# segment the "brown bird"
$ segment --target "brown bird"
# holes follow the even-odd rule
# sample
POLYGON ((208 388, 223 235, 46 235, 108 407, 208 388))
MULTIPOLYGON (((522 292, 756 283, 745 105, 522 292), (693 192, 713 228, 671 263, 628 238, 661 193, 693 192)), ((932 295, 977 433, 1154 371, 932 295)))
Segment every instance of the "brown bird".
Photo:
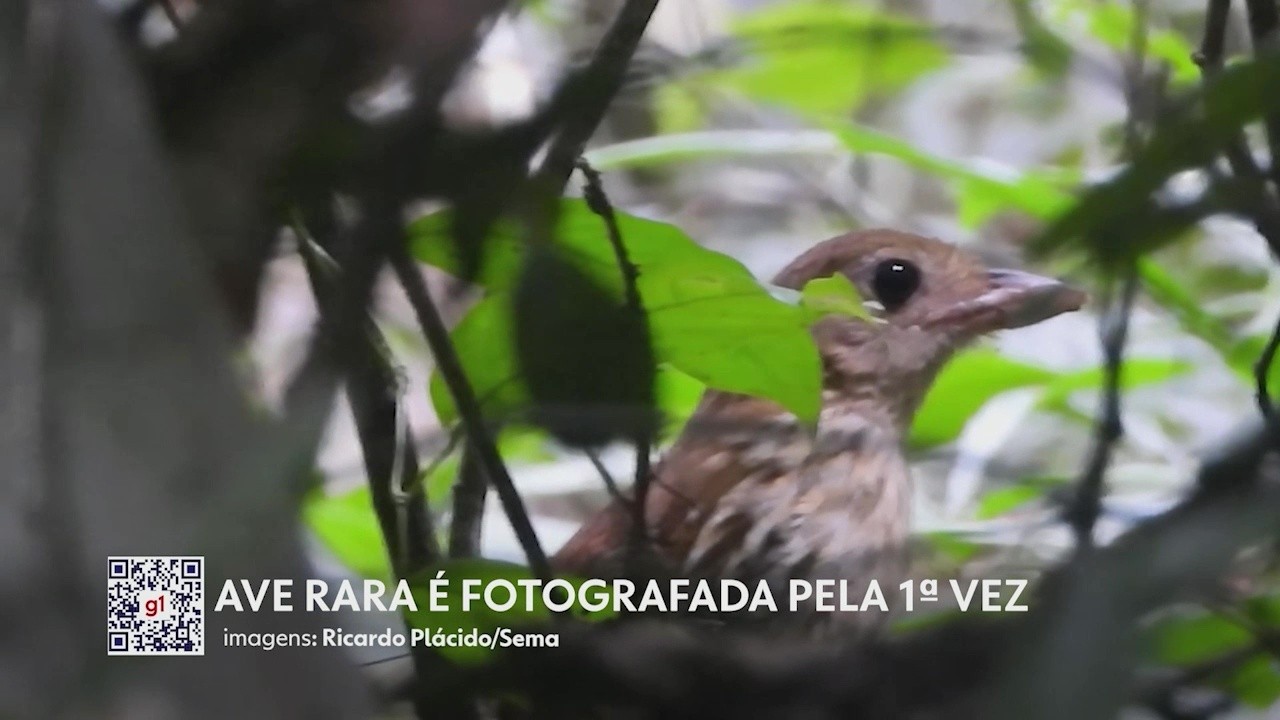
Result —
MULTIPOLYGON (((678 575, 784 582, 790 578, 848 580, 854 588, 876 578, 886 590, 897 585, 906 563, 911 483, 902 445, 914 414, 939 370, 955 351, 990 331, 1026 326, 1082 306, 1085 294, 1060 282, 1021 271, 987 269, 976 257, 941 241, 890 230, 869 230, 840 236, 816 245, 788 265, 773 282, 797 290, 810 280, 843 273, 866 299, 875 300, 877 321, 832 315, 819 320, 811 329, 824 365, 822 409, 816 436, 780 406, 763 399, 709 389, 682 434, 655 470, 645 509, 646 529, 656 554, 678 575)), ((631 532, 631 513, 620 501, 590 519, 553 559, 558 570, 588 575, 617 575, 631 532)))

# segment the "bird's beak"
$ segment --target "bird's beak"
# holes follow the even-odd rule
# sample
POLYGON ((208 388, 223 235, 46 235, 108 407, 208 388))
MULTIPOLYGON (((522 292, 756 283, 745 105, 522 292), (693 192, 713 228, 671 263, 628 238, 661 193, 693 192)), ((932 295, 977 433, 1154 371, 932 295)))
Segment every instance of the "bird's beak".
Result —
POLYGON ((990 307, 994 315, 995 329, 1007 329, 1023 327, 1037 323, 1063 313, 1080 309, 1087 299, 1086 293, 1058 280, 1023 271, 1004 269, 993 269, 988 271, 989 289, 977 299, 979 304, 990 307))
POLYGON ((968 333, 979 334, 1004 329, 1018 328, 1034 324, 1066 312, 1078 310, 1087 299, 1087 295, 1079 289, 1054 279, 1023 271, 1003 269, 988 270, 988 289, 974 299, 949 308, 939 317, 932 320, 941 320, 952 327, 964 328, 968 333))

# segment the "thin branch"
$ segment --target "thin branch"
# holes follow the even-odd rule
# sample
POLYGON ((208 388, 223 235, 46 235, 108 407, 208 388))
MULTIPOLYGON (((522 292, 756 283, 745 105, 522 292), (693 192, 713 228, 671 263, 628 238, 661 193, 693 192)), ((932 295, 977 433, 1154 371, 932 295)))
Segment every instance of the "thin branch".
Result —
MULTIPOLYGON (((590 209, 604 221, 608 238, 615 254, 615 259, 622 277, 628 309, 646 333, 648 321, 637 286, 639 271, 629 256, 621 235, 614 209, 603 188, 600 175, 585 159, 579 158, 577 166, 584 176, 584 196, 590 209)), ((648 536, 648 525, 646 515, 646 507, 651 478, 650 457, 652 449, 651 438, 639 435, 634 439, 636 460, 631 509, 632 515, 628 557, 638 558, 645 547, 648 536)))
POLYGON ((1260 356, 1254 366, 1254 375, 1256 390, 1255 396, 1260 411, 1276 442, 1280 444, 1280 425, 1270 393, 1269 386, 1269 376, 1277 351, 1280 347, 1280 320, 1278 320, 1260 356))
POLYGON ((1120 391, 1123 356, 1132 306, 1138 285, 1136 273, 1131 265, 1123 277, 1119 301, 1112 297, 1114 289, 1108 288, 1106 308, 1100 321, 1100 331, 1105 360, 1105 374, 1103 398, 1095 426, 1094 445, 1085 470, 1067 513, 1067 519, 1074 532, 1078 550, 1085 550, 1093 545, 1093 529, 1099 515, 1105 486, 1105 476, 1114 446, 1123 435, 1120 405, 1120 391))
POLYGON ((446 383, 465 429, 468 445, 476 455, 476 460, 495 488, 509 521, 535 575, 544 580, 552 578, 549 561, 540 544, 523 502, 501 458, 478 401, 450 339, 448 331, 432 299, 419 269, 401 239, 389 250, 392 265, 414 311, 442 377, 446 383))
MULTIPOLYGON (((435 531, 418 476, 418 459, 413 444, 405 440, 409 432, 400 403, 400 384, 388 351, 373 320, 363 308, 364 301, 355 306, 340 303, 342 289, 347 286, 342 268, 312 249, 312 241, 304 226, 297 224, 298 244, 322 319, 318 343, 341 344, 342 350, 335 356, 346 380, 347 397, 353 412, 366 469, 373 508, 396 576, 405 579, 422 572, 440 557, 435 531)), ((440 669, 443 660, 428 647, 412 649, 414 672, 419 682, 440 669)), ((321 201, 312 208, 312 219, 328 231, 335 223, 327 203, 321 201)), ((370 217, 378 208, 365 207, 361 221, 386 231, 398 227, 398 221, 380 222, 370 217)), ((433 710, 424 698, 414 696, 416 717, 428 718, 433 710)), ((376 242, 373 247, 355 248, 352 252, 378 255, 376 242)), ((372 290, 372 280, 361 278, 372 290)))
POLYGON ((1232 0, 1209 0, 1206 16, 1204 33, 1200 47, 1192 58, 1206 76, 1212 76, 1222 69, 1225 53, 1225 41, 1232 0))
MULTIPOLYGON (((1270 153, 1269 166, 1273 187, 1266 184, 1264 174, 1250 151, 1243 131, 1235 133, 1226 146, 1225 155, 1243 193, 1247 193, 1250 212, 1256 228, 1266 241, 1275 257, 1280 257, 1280 202, 1276 194, 1280 189, 1280 116, 1266 118, 1266 131, 1270 153)), ((1222 68, 1231 0, 1210 0, 1207 11, 1205 33, 1200 50, 1195 58, 1208 81, 1222 68)), ((1279 443, 1280 437, 1268 383, 1268 376, 1280 343, 1280 320, 1276 325, 1263 351, 1254 365, 1255 397, 1262 416, 1279 443)), ((1275 34, 1280 21, 1274 0, 1245 0, 1255 54, 1264 51, 1268 45, 1275 42, 1275 34)))
POLYGON ((535 178, 535 183, 562 187, 567 181, 578 159, 603 118, 606 110, 623 83, 628 67, 659 0, 627 0, 580 77, 576 79, 575 95, 582 100, 574 104, 576 112, 568 117, 555 137, 535 178))
POLYGON ((600 476, 608 491, 612 499, 625 507, 631 507, 631 500, 622 492, 613 476, 605 466, 596 451, 590 448, 584 448, 583 452, 591 463, 596 471, 600 476))
POLYGON ((448 556, 455 559, 479 556, 483 526, 483 517, 489 484, 489 480, 474 451, 467 447, 463 451, 458 473, 458 478, 453 488, 453 508, 449 539, 448 556))
MULTIPOLYGON (((1075 535, 1077 552, 1083 552, 1093 546, 1093 530, 1101 511, 1102 498, 1105 492, 1105 477, 1115 445, 1123 435, 1121 412, 1121 378, 1124 351, 1131 312, 1138 285, 1136 260, 1128 258, 1121 272, 1119 301, 1114 296, 1115 278, 1108 278, 1105 294, 1104 311, 1099 320, 1099 331, 1105 362, 1104 391, 1095 426, 1094 444, 1085 469, 1067 512, 1067 520, 1075 535)), ((1138 127, 1138 105, 1144 73, 1147 44, 1147 0, 1134 0, 1134 25, 1126 71, 1126 95, 1128 107, 1124 136, 1124 154, 1131 159, 1138 151, 1141 143, 1138 127)))
MULTIPOLYGON (((407 577, 422 571, 440 557, 433 525, 418 478, 419 464, 415 446, 405 440, 407 424, 400 406, 398 374, 374 321, 366 313, 358 341, 354 339, 344 370, 348 398, 353 410, 374 506, 392 560, 400 577, 407 577)), ((308 237, 299 236, 299 247, 313 292, 323 317, 334 313, 333 293, 342 276, 333 273, 310 247, 308 237)))
MULTIPOLYGON (((1255 55, 1259 55, 1276 44, 1277 38, 1277 29, 1280 25, 1280 17, 1275 0, 1245 0, 1249 28, 1255 55)), ((1268 147, 1270 152, 1269 163, 1269 175, 1276 188, 1280 189, 1280 115, 1272 115, 1264 119, 1268 147)), ((1273 250, 1280 252, 1280 248, 1273 246, 1273 250)))

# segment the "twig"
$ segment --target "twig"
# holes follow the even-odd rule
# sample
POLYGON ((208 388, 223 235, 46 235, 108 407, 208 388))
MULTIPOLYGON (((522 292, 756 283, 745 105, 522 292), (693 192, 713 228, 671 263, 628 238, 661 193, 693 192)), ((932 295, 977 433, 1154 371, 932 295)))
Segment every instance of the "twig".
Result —
POLYGON ((604 464, 595 450, 590 448, 584 448, 583 451, 603 481, 612 499, 625 507, 630 507, 631 501, 620 489, 612 475, 604 464))
MULTIPOLYGON (((1255 227, 1267 242, 1275 257, 1280 258, 1280 202, 1276 194, 1280 189, 1280 116, 1266 119, 1267 138, 1270 152, 1269 167, 1274 188, 1265 182, 1266 177, 1250 151, 1243 131, 1236 133, 1226 145, 1225 155, 1234 175, 1241 181, 1242 190, 1247 193, 1255 227)), ((1205 33, 1200 50, 1195 58, 1207 79, 1211 79, 1222 66, 1231 0, 1210 0, 1207 12, 1205 33)), ((1254 365, 1255 397, 1260 411, 1275 440, 1280 443, 1280 428, 1277 423, 1268 385, 1269 373, 1280 343, 1280 319, 1254 365)), ((1255 54, 1264 51, 1269 43, 1274 43, 1277 26, 1280 22, 1274 0, 1245 0, 1255 54)))
POLYGON ((1123 278, 1119 301, 1114 300, 1112 287, 1108 289, 1106 307, 1100 322, 1100 331, 1105 360, 1105 374, 1103 398, 1095 426, 1094 445, 1085 470, 1067 513, 1067 519, 1075 535, 1078 551, 1093 546, 1093 528, 1099 515, 1105 482, 1105 475, 1115 443, 1123 436, 1120 406, 1120 378, 1130 315, 1138 284, 1135 270, 1130 266, 1123 278))
POLYGON ((494 487, 534 574, 545 581, 552 577, 548 559, 541 546, 522 500, 502 460, 477 399, 450 339, 448 331, 432 299, 419 269, 401 239, 389 250, 391 263, 414 311, 442 377, 447 385, 465 429, 468 445, 476 453, 476 459, 494 487))
MULTIPOLYGON (((372 319, 365 315, 362 322, 363 332, 351 341, 343 372, 347 380, 347 394, 354 413, 375 511, 385 538, 389 555, 399 576, 408 577, 421 571, 440 558, 435 533, 422 490, 417 481, 419 465, 414 444, 404 441, 407 425, 400 407, 397 373, 385 353, 385 346, 372 319)), ((343 276, 325 270, 322 260, 310 249, 304 228, 298 226, 300 253, 323 318, 336 312, 332 294, 343 276)))
POLYGON ((628 67, 659 0, 627 0, 580 77, 576 79, 575 95, 584 101, 573 104, 577 112, 569 116, 555 137, 535 178, 535 183, 562 187, 569 177, 578 159, 603 118, 606 110, 622 84, 628 67))
MULTIPOLYGON (((439 549, 422 488, 416 482, 418 461, 413 444, 403 440, 408 434, 399 401, 399 383, 377 329, 364 308, 366 301, 353 302, 348 271, 327 265, 319 254, 311 251, 311 239, 300 222, 296 227, 300 252, 323 320, 311 358, 333 358, 347 380, 347 394, 356 422, 374 511, 396 575, 405 579, 421 572, 439 559, 439 549)), ((398 238, 398 205, 365 207, 359 224, 375 235, 351 237, 351 241, 366 240, 368 244, 351 242, 347 255, 381 257, 379 230, 398 238), (393 211, 391 217, 376 215, 393 211)), ((411 652, 418 683, 438 670, 444 661, 428 648, 414 648, 411 652)), ((364 270, 359 279, 362 296, 367 300, 380 261, 358 263, 364 270)), ((312 219, 329 232, 335 223, 327 203, 320 201, 312 209, 312 219)), ((414 696, 415 714, 420 718, 430 717, 432 709, 423 697, 414 696)))
POLYGON ((454 559, 479 556, 485 504, 489 484, 489 480, 474 451, 467 447, 463 451, 456 482, 453 489, 453 508, 449 540, 448 556, 454 559))
POLYGON ((1280 426, 1271 397, 1269 387, 1269 374, 1280 345, 1280 320, 1278 320, 1262 352, 1254 366, 1254 375, 1256 390, 1255 396, 1259 409, 1273 436, 1274 441, 1280 444, 1280 426))
MULTIPOLYGON (((640 327, 647 333, 647 318, 637 286, 639 271, 630 258, 620 233, 615 212, 603 188, 600 175, 585 159, 580 158, 576 164, 584 177, 584 196, 590 209, 604 221, 607 232, 623 282, 628 311, 633 314, 640 327)), ((639 435, 634 439, 636 459, 631 509, 632 517, 629 547, 629 557, 638 558, 644 547, 648 536, 648 525, 646 515, 646 505, 651 478, 650 457, 652 448, 650 437, 639 435)))
MULTIPOLYGON (((1067 512, 1067 520, 1075 534, 1077 553, 1092 548, 1094 527, 1099 516, 1105 487, 1105 476, 1114 447, 1123 434, 1120 403, 1123 356, 1131 312, 1138 285, 1136 259, 1126 258, 1121 272, 1119 301, 1114 296, 1114 278, 1108 278, 1103 313, 1099 320, 1099 331, 1105 362, 1104 392, 1095 425, 1094 444, 1085 469, 1067 512)), ((1131 158, 1137 153, 1141 141, 1138 131, 1137 104, 1144 73, 1147 38, 1147 0, 1134 0, 1134 25, 1126 74, 1126 96, 1129 107, 1124 132, 1125 155, 1131 158)))
MULTIPOLYGON (((1277 42, 1277 29, 1280 25, 1280 17, 1275 0, 1245 0, 1249 28, 1255 55, 1261 54, 1277 42)), ((1280 189, 1280 115, 1265 117, 1264 123, 1269 151, 1269 175, 1276 188, 1280 189)), ((1272 247, 1280 253, 1280 248, 1272 247)))

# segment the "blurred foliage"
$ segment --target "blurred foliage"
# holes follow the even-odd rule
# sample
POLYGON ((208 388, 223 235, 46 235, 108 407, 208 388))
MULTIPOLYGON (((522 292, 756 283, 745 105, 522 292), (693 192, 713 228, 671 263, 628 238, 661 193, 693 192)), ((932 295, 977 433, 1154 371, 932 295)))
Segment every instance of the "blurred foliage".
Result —
MULTIPOLYGON (((1098 278, 1136 259, 1145 304, 1212 349, 1246 387, 1266 338, 1205 303, 1209 292, 1262 291, 1268 271, 1196 276, 1166 251, 1200 242, 1199 222, 1212 214, 1240 211, 1241 187, 1224 187, 1186 199, 1168 192, 1171 179, 1202 170, 1246 124, 1280 109, 1280 54, 1230 61, 1217 81, 1200 90, 1193 42, 1172 28, 1167 17, 1146 18, 1149 68, 1166 67, 1172 95, 1143 130, 1145 145, 1131 163, 1096 174, 1099 162, 1073 146, 1050 162, 1019 167, 931 151, 865 110, 953 61, 946 30, 862 3, 780 2, 736 16, 725 41, 708 48, 651 88, 657 135, 592 149, 587 155, 600 170, 646 169, 709 160, 876 157, 893 160, 944 187, 961 230, 974 232, 1012 214, 1043 230, 1030 246, 1087 279, 1098 278), (769 120, 752 129, 719 128, 719 111, 745 105, 769 120)), ((735 259, 702 247, 673 225, 619 212, 618 223, 627 253, 640 272, 637 285, 653 340, 654 395, 671 435, 692 412, 705 387, 768 397, 810 423, 817 420, 820 397, 820 362, 806 329, 818 314, 866 314, 860 297, 842 276, 811 283, 793 296, 766 288, 735 259)), ((911 426, 909 445, 923 451, 955 442, 984 405, 1011 390, 1033 390, 1036 409, 1078 422, 1087 419, 1071 402, 1076 393, 1097 393, 1105 380, 1101 366, 1060 370, 1008 357, 985 347, 960 353, 940 374, 911 426)), ((489 417, 525 421, 532 398, 518 361, 512 300, 528 261, 525 231, 517 221, 499 221, 485 244, 476 281, 486 293, 453 329, 453 342, 489 417)), ((1059 101, 1069 72, 1104 62, 1109 83, 1123 75, 1118 58, 1129 51, 1138 17, 1129 3, 1085 0, 1012 1, 1026 71, 1019 79, 1041 100, 1059 101)), ((1156 618, 1145 630, 1148 663, 1185 669, 1252 648, 1261 628, 1280 625, 1278 596, 1260 594, 1240 604, 1248 623, 1200 608, 1156 618)), ((389 569, 366 489, 308 499, 306 522, 341 561, 365 576, 386 577, 389 569)), ((624 297, 622 276, 601 219, 580 199, 563 199, 549 242, 557 257, 601 294, 598 303, 619 307, 624 297)), ((1280 671, 1274 654, 1260 649, 1208 679, 1246 704, 1264 707, 1280 697, 1280 671)), ((1004 517, 1053 496, 1068 477, 1020 477, 981 494, 973 514, 981 521, 1004 517)), ((450 211, 420 217, 409 229, 413 254, 422 262, 458 274, 450 211)), ((1188 359, 1127 357, 1120 383, 1125 391, 1156 385, 1197 369, 1188 359)), ((959 532, 926 532, 920 539, 953 567, 975 559, 986 549, 981 540, 959 532)), ((508 429, 502 435, 503 455, 512 461, 545 452, 546 434, 508 429)), ((423 478, 433 507, 443 505, 457 473, 457 459, 447 458, 423 478)), ((522 568, 477 561, 448 566, 451 577, 522 577, 522 568)), ((449 614, 412 618, 419 627, 494 627, 498 618, 449 614)), ((548 287, 531 294, 539 314, 576 310, 585 302, 548 287)), ((458 414, 439 376, 431 378, 431 401, 444 425, 456 424, 458 414)), ((1099 148, 1114 148, 1117 123, 1100 131, 1099 148)), ((552 351, 581 348, 581 339, 550 342, 552 351)), ((484 653, 460 653, 454 660, 473 663, 484 653)), ((545 607, 522 619, 545 621, 545 607)))
POLYGON ((741 44, 744 57, 732 68, 712 72, 710 81, 717 86, 737 90, 747 97, 801 111, 824 112, 846 112, 856 108, 870 93, 900 88, 929 71, 942 66, 948 58, 944 49, 933 39, 933 28, 914 20, 862 6, 825 2, 799 2, 766 6, 736 19, 731 35, 741 44))
MULTIPOLYGON (((674 226, 619 213, 618 226, 631 262, 639 269, 637 286, 654 338, 656 360, 715 388, 770 398, 808 422, 816 422, 821 382, 818 354, 806 329, 812 315, 803 308, 776 300, 737 260, 699 246, 674 226)), ((477 281, 489 292, 453 330, 453 339, 465 368, 488 414, 504 418, 528 406, 528 394, 513 364, 511 302, 508 296, 523 259, 523 238, 516 223, 500 223, 490 237, 477 281)), ((602 221, 581 200, 565 199, 551 240, 565 258, 601 287, 621 298, 622 279, 602 221)), ((450 271, 458 269, 449 234, 449 213, 441 212, 417 220, 409 230, 414 254, 422 261, 450 271)), ((432 380, 432 400, 443 422, 450 423, 457 417, 439 376, 432 380)))
POLYGON ((661 85, 656 94, 658 126, 668 132, 693 130, 706 124, 708 106, 715 107, 714 98, 727 94, 804 112, 842 113, 854 110, 873 94, 900 89, 922 75, 944 65, 948 55, 927 24, 866 6, 810 1, 766 6, 738 17, 731 28, 728 48, 678 76, 678 82, 661 85))

